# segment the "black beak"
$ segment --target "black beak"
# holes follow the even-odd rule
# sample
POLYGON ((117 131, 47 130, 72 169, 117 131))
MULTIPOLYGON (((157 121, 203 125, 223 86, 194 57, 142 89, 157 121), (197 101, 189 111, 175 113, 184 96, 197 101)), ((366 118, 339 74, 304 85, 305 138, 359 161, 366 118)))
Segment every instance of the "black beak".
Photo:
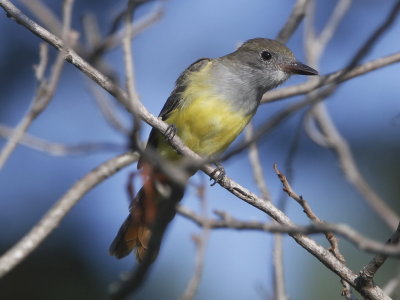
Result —
POLYGON ((318 71, 306 65, 299 62, 294 62, 294 63, 282 65, 281 68, 285 71, 289 73, 295 74, 306 75, 318 75, 318 71))

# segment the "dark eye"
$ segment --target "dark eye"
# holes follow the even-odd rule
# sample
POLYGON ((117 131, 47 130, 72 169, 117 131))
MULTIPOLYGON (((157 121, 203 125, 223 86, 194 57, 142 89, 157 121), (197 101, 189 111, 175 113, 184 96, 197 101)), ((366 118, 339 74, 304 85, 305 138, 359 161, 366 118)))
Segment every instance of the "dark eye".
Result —
POLYGON ((271 59, 272 57, 271 53, 268 51, 262 51, 261 54, 261 58, 265 61, 267 61, 271 59))

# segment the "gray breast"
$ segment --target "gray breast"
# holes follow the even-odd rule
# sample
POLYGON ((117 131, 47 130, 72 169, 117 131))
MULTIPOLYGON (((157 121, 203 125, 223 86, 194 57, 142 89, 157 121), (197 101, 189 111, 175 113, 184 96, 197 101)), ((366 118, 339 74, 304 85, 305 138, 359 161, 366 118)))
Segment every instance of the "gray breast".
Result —
POLYGON ((244 114, 254 114, 258 106, 264 92, 260 81, 261 79, 259 74, 255 74, 255 70, 247 67, 239 67, 241 68, 227 66, 218 59, 211 67, 210 83, 214 88, 216 92, 228 101, 230 101, 237 110, 243 111, 244 114))

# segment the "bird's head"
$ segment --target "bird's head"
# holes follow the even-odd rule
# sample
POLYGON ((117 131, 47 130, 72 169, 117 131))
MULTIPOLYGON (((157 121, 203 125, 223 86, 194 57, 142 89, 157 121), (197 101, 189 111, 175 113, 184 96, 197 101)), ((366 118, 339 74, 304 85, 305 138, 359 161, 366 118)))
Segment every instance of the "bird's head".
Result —
POLYGON ((246 41, 236 51, 228 55, 233 63, 238 66, 238 70, 244 70, 241 72, 252 73, 257 80, 257 84, 261 84, 262 88, 264 92, 273 88, 279 85, 288 79, 290 75, 294 74, 307 75, 318 75, 318 72, 312 68, 304 64, 297 61, 292 51, 283 44, 274 40, 262 38, 257 38, 246 41))

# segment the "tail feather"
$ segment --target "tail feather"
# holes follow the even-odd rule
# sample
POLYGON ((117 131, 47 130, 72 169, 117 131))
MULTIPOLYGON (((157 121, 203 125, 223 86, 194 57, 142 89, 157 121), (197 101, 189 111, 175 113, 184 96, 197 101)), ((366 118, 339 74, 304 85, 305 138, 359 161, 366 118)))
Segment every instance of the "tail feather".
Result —
POLYGON ((110 255, 112 255, 120 259, 126 256, 131 252, 135 245, 135 239, 137 228, 132 226, 132 219, 130 214, 121 226, 116 236, 110 246, 109 251, 110 255))
POLYGON ((135 250, 136 259, 140 262, 143 261, 144 258, 146 254, 146 252, 148 248, 148 244, 151 236, 151 232, 149 228, 145 226, 141 226, 143 227, 138 228, 137 244, 135 250))
POLYGON ((137 194, 135 198, 132 201, 130 209, 130 213, 121 226, 116 236, 110 246, 109 251, 110 255, 114 256, 119 259, 124 257, 134 250, 138 261, 141 262, 145 255, 151 235, 151 226, 153 225, 156 214, 157 206, 155 205, 156 199, 155 193, 152 191, 146 193, 145 188, 146 184, 137 194))
MULTIPOLYGON (((119 259, 128 255, 131 251, 135 251, 136 257, 139 262, 142 262, 146 255, 152 233, 151 230, 155 223, 158 213, 161 213, 166 222, 163 232, 167 224, 171 221, 175 214, 175 206, 169 207, 172 204, 179 202, 183 196, 183 189, 179 188, 172 188, 171 199, 165 199, 165 196, 161 194, 156 186, 157 182, 167 186, 173 186, 173 184, 169 183, 163 174, 156 174, 150 173, 149 178, 137 194, 132 200, 130 208, 130 213, 120 228, 109 249, 109 254, 119 259)), ((151 259, 154 260, 156 259, 160 245, 158 244, 152 250, 151 259)), ((163 237, 161 232, 160 240, 163 237)))
POLYGON ((114 256, 119 259, 120 259, 128 255, 131 251, 135 250, 136 258, 137 256, 138 261, 142 261, 143 258, 148 247, 148 243, 150 239, 151 234, 150 230, 148 226, 134 223, 130 214, 128 216, 120 228, 116 236, 110 246, 109 251, 110 255, 114 256))

